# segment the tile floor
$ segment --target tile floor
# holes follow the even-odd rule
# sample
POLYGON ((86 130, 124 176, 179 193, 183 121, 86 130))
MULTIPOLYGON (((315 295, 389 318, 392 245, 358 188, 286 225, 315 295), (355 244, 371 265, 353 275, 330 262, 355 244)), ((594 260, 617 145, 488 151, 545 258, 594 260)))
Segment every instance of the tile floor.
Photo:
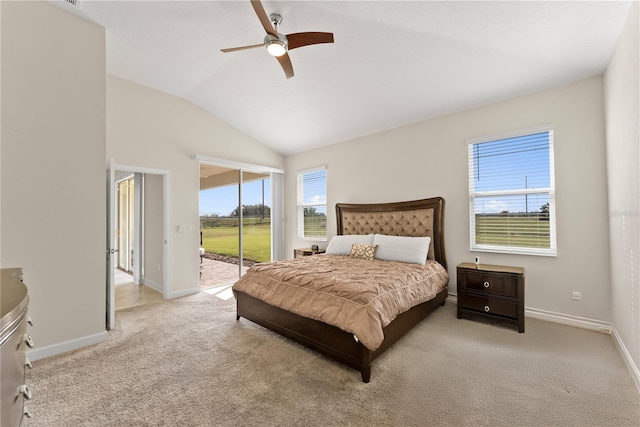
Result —
MULTIPOLYGON (((231 286, 238 280, 239 267, 236 265, 203 258, 201 266, 200 285, 200 289, 212 295, 225 300, 233 297, 231 286)), ((114 277, 115 289, 115 311, 160 301, 164 298, 162 293, 156 291, 150 287, 134 283, 132 276, 116 268, 114 277)), ((243 267, 243 274, 248 269, 243 267)))
POLYGON ((115 309, 116 311, 131 307, 138 306, 163 300, 163 295, 150 287, 134 283, 132 276, 118 269, 115 269, 114 283, 115 285, 115 309))

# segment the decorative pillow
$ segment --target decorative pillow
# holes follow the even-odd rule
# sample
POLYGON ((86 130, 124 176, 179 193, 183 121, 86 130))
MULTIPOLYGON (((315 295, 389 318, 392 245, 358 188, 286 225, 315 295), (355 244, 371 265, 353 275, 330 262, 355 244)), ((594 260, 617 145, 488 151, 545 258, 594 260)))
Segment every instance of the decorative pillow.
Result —
POLYGON ((373 244, 374 235, 370 234, 371 235, 339 235, 332 237, 326 249, 326 254, 331 255, 350 255, 353 243, 368 245, 373 244))
POLYGON ((430 243, 430 237, 387 236, 387 235, 375 234, 373 244, 378 245, 375 257, 380 260, 395 261, 425 265, 430 243))
POLYGON ((350 255, 351 258, 363 259, 368 260, 373 260, 376 251, 377 245, 365 245, 354 243, 351 250, 350 255))

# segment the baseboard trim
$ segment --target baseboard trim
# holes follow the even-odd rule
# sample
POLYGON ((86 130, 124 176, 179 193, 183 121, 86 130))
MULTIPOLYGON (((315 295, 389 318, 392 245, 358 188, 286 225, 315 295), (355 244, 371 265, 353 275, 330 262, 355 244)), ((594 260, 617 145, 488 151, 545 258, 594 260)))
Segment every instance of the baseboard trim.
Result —
POLYGON ((191 295, 200 292, 200 288, 198 287, 194 287, 196 288, 191 288, 183 290, 175 291, 171 292, 169 296, 169 300, 170 299, 191 295))
POLYGON ((612 327, 611 323, 598 320, 549 311, 525 307, 525 317, 529 317, 547 321, 594 331, 604 333, 611 334, 612 327))
POLYGON ((27 351, 28 358, 32 361, 35 361, 64 353, 84 347, 100 343, 108 339, 108 333, 105 331, 99 333, 51 345, 27 351))
MULTIPOLYGON (((551 322, 612 335, 614 343, 622 357, 639 392, 640 392, 640 370, 629 353, 622 339, 615 328, 611 323, 582 317, 553 312, 532 308, 525 308, 525 317, 529 317, 551 322)), ((447 299, 450 303, 457 304, 457 295, 450 294, 447 299)))
MULTIPOLYGON (((612 327, 611 323, 572 315, 525 307, 525 317, 529 317, 551 322, 609 334, 611 334, 612 327)), ((457 295, 449 294, 447 301, 457 305, 457 295)))
POLYGON ((154 290, 161 293, 165 293, 164 292, 163 286, 158 284, 153 281, 146 278, 142 279, 142 284, 149 287, 154 290))
POLYGON ((614 343, 625 362, 635 384, 640 393, 640 370, 634 361, 623 342, 614 325, 612 328, 612 335, 614 343))
POLYGON ((457 304, 457 295, 452 294, 448 294, 448 296, 446 300, 444 300, 450 303, 458 305, 457 304))
MULTIPOLYGON (((27 355, 30 361, 36 361, 61 354, 105 341, 108 339, 108 333, 105 331, 99 333, 50 345, 45 347, 37 348, 28 351, 27 355)), ((170 294, 170 298, 177 298, 201 292, 198 287, 173 292, 170 294)), ((142 284, 157 290, 156 288, 157 284, 149 283, 146 281, 142 284)), ((162 292, 161 288, 158 292, 162 292)))

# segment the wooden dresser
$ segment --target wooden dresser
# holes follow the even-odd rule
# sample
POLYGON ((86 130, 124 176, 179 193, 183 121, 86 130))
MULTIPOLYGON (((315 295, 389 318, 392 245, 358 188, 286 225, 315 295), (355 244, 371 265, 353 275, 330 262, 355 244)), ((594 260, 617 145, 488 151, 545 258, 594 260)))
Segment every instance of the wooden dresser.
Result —
POLYGON ((458 296, 457 317, 481 317, 517 326, 519 332, 523 333, 525 328, 524 307, 524 268, 482 264, 477 265, 472 263, 461 263, 457 268, 457 288, 458 296))
POLYGON ((25 365, 30 365, 26 355, 27 349, 33 346, 33 342, 27 331, 28 317, 27 312, 29 301, 27 288, 22 282, 22 269, 18 268, 0 269, 0 303, 1 307, 0 330, 0 426, 5 427, 20 426, 24 415, 29 415, 24 404, 25 399, 31 399, 31 392, 25 384, 25 365))

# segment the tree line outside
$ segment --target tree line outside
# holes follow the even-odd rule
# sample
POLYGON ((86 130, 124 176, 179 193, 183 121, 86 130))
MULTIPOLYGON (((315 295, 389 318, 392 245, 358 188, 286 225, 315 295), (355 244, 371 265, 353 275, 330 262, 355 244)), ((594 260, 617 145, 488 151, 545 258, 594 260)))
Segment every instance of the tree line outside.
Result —
MULTIPOLYGON (((242 205, 243 227, 243 254, 245 260, 256 262, 266 262, 271 260, 271 210, 269 206, 260 204, 242 205)), ((206 253, 232 257, 239 257, 239 246, 238 235, 240 218, 238 214, 240 207, 238 207, 225 216, 221 216, 217 214, 204 215, 200 216, 200 223, 202 235, 202 246, 206 253)), ((326 234, 326 214, 317 211, 313 207, 305 209, 305 230, 326 234)))
POLYGON ((503 211, 499 213, 475 213, 475 221, 476 243, 481 244, 505 246, 533 247, 542 248, 550 248, 550 242, 549 203, 544 203, 537 212, 515 212, 503 211))
MULTIPOLYGON (((545 203, 537 212, 508 212, 476 214, 476 243, 481 244, 520 246, 531 247, 550 247, 549 204, 545 203)), ((245 259, 254 262, 266 262, 271 260, 271 210, 269 206, 258 204, 242 206, 243 222, 243 249, 245 259)), ((216 214, 201 216, 202 246, 207 253, 238 258, 239 248, 238 236, 239 224, 239 206, 226 216, 220 216, 216 214)), ((305 208, 304 214, 305 224, 305 234, 326 235, 326 214, 317 211, 313 208, 305 208)))

